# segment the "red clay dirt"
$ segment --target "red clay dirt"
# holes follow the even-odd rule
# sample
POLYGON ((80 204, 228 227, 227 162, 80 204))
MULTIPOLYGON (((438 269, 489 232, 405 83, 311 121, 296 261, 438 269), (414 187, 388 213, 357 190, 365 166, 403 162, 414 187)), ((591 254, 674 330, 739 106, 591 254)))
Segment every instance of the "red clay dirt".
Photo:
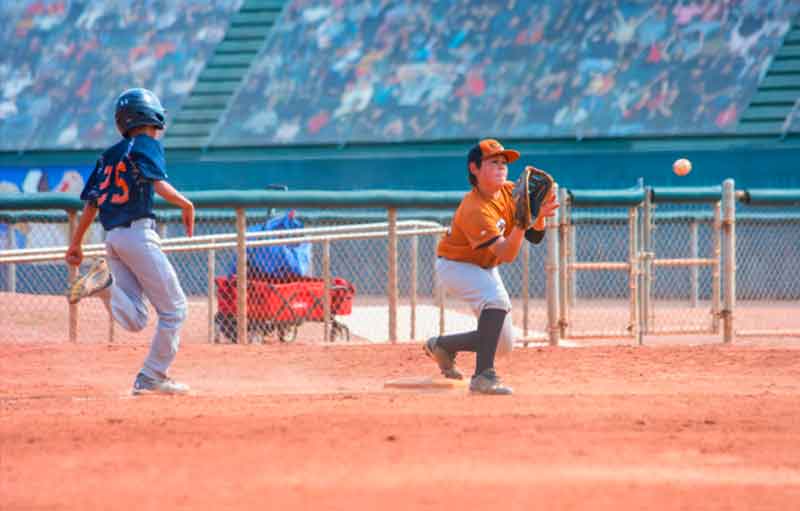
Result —
MULTIPOLYGON (((380 345, 313 344, 217 345, 186 342, 173 367, 173 376, 192 385, 192 396, 131 398, 128 393, 135 372, 149 346, 144 342, 112 345, 52 343, 0 344, 0 510, 35 509, 190 509, 437 510, 448 509, 602 510, 665 509, 784 510, 800 508, 800 349, 756 346, 525 348, 498 362, 498 370, 517 391, 512 397, 473 396, 463 388, 431 391, 383 389, 385 379, 434 374, 418 344, 380 345)), ((460 366, 471 371, 474 357, 460 357, 460 366)))

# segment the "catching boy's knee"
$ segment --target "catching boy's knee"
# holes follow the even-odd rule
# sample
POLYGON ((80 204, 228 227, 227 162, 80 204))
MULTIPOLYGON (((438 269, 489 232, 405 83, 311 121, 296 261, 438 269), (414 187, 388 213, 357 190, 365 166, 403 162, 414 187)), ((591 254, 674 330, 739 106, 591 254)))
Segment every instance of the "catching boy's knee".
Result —
POLYGON ((506 316, 506 318, 502 328, 498 342, 496 353, 496 357, 503 357, 508 355, 513 351, 516 337, 510 314, 506 316))
POLYGON ((513 351, 514 343, 513 338, 505 338, 501 334, 501 337, 498 343, 496 354, 497 357, 501 357, 508 356, 513 351))

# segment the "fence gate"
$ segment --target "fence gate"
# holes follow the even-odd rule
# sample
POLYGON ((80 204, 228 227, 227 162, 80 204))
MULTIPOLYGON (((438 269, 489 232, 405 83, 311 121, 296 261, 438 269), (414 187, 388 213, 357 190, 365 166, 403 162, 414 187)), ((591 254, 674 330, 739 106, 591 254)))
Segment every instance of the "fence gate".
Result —
POLYGON ((731 342, 736 289, 735 274, 735 203, 734 181, 726 180, 721 187, 683 188, 638 188, 627 190, 563 191, 560 199, 562 206, 559 229, 559 321, 561 338, 633 338, 641 345, 645 335, 721 334, 724 342, 731 342))
POLYGON ((595 191, 563 191, 560 198, 561 208, 559 235, 560 326, 563 339, 632 337, 638 339, 641 334, 640 317, 641 313, 639 288, 640 232, 639 218, 644 192, 642 188, 633 190, 595 191))
POLYGON ((718 334, 720 330, 721 292, 721 187, 701 188, 647 188, 642 209, 642 236, 641 315, 642 333, 650 335, 689 334, 718 334))

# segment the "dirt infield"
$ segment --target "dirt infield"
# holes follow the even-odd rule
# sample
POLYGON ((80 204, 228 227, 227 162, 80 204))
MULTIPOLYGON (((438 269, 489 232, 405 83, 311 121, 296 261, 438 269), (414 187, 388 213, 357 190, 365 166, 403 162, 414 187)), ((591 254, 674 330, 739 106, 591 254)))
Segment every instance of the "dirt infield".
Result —
MULTIPOLYGON (((0 342, 39 342, 44 339, 56 342, 67 342, 69 338, 69 311, 64 296, 0 292, 0 342)), ((739 300, 735 315, 736 345, 774 345, 778 342, 783 346, 800 347, 800 315, 795 301, 747 301, 739 300), (758 331, 757 335, 744 335, 749 331, 758 331), (773 331, 766 337, 764 331, 773 331)), ((655 301, 650 326, 654 333, 645 335, 645 344, 712 344, 721 342, 722 333, 699 335, 698 331, 711 329, 710 304, 702 303, 697 307, 689 307, 685 302, 673 301, 655 301), (655 335, 660 330, 688 330, 695 333, 673 336, 655 335)), ((630 306, 626 300, 578 300, 578 305, 570 309, 567 336, 569 340, 580 339, 587 332, 602 332, 602 339, 580 341, 580 345, 636 343, 629 330, 630 306)), ((388 338, 389 309, 386 296, 355 295, 352 314, 335 317, 339 321, 350 325, 353 331, 353 340, 385 342, 388 338)), ((98 299, 83 300, 77 309, 77 343, 111 342, 109 315, 98 299)), ((547 338, 547 303, 540 299, 530 301, 525 333, 523 300, 514 299, 512 311, 514 324, 522 335, 539 340, 547 338)), ((189 297, 189 316, 181 331, 183 337, 194 342, 202 342, 214 337, 214 326, 209 324, 208 298, 200 296, 189 297)), ((420 339, 439 332, 439 306, 430 300, 420 298, 417 304, 415 323, 415 336, 420 339)), ((459 301, 450 298, 446 303, 445 322, 447 332, 475 328, 473 313, 459 301)), ((153 336, 156 315, 151 306, 149 323, 143 332, 127 332, 117 325, 113 330, 113 343, 138 343, 153 336)), ((409 299, 400 299, 397 321, 398 337, 401 341, 411 338, 409 299)), ((298 339, 311 342, 322 337, 322 324, 317 321, 306 321, 299 328, 298 339)), ((225 337, 217 332, 218 340, 226 342, 225 337)))
MULTIPOLYGON (((598 510, 669 509, 794 510, 800 501, 800 349, 749 346, 532 348, 516 350, 510 360, 499 360, 498 370, 517 391, 512 397, 470 396, 463 388, 432 391, 384 390, 385 379, 434 373, 417 345, 329 345, 298 343, 238 346, 185 343, 172 373, 193 386, 193 396, 131 398, 127 393, 148 345, 144 342, 125 344, 0 344, 0 509, 345 509, 349 511, 380 509, 587 509, 598 510)), ((472 357, 461 357, 461 366, 471 370, 472 357)))

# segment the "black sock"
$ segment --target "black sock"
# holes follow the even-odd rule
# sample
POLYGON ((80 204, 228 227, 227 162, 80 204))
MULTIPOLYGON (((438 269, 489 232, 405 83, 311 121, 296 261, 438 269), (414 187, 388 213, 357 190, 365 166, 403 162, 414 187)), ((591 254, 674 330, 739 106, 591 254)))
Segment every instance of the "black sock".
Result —
POLYGON ((478 333, 480 338, 477 351, 475 375, 479 374, 485 370, 494 366, 494 360, 499 338, 507 312, 501 309, 484 309, 481 313, 478 320, 478 333))
POLYGON ((478 348, 480 339, 478 331, 474 329, 474 331, 448 335, 439 337, 436 344, 450 353, 456 353, 460 351, 476 352, 478 348))

